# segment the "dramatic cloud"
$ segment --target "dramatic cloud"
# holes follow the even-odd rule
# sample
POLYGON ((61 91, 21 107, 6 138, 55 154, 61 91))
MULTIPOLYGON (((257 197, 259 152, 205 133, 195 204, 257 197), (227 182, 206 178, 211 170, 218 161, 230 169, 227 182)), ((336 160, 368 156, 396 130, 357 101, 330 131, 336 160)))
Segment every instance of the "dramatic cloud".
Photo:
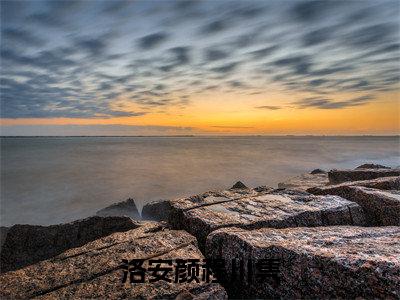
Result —
POLYGON ((333 101, 329 99, 323 98, 308 98, 292 103, 295 105, 300 108, 307 108, 330 109, 337 109, 351 107, 358 106, 369 103, 373 98, 373 97, 367 95, 343 101, 333 101))
POLYGON ((234 62, 227 64, 211 69, 215 72, 220 73, 227 73, 231 72, 237 67, 238 63, 234 62))
POLYGON ((210 48, 212 49, 206 49, 205 54, 205 60, 208 61, 214 61, 224 59, 228 57, 229 56, 228 53, 222 50, 216 49, 210 48))
MULTIPOLYGON (((378 97, 374 94, 399 88, 400 33, 399 24, 400 5, 397 0, 333 1, 235 1, 231 0, 177 1, 172 0, 158 1, 37 1, 1 1, 1 118, 50 118, 59 117, 82 118, 110 118, 118 116, 138 117, 155 112, 167 112, 171 107, 180 109, 192 104, 198 94, 212 92, 232 93, 232 102, 238 94, 252 95, 269 92, 272 84, 274 90, 281 90, 289 95, 305 92, 310 96, 294 103, 295 108, 341 109, 368 104, 378 97), (339 101, 351 93, 372 95, 339 101)), ((256 109, 274 110, 287 108, 286 104, 270 105, 266 103, 256 109)), ((249 110, 254 109, 254 102, 249 103, 249 110)))
POLYGON ((38 47, 43 46, 46 44, 46 40, 43 39, 28 31, 12 28, 7 28, 2 30, 2 36, 4 39, 5 43, 11 42, 20 43, 24 45, 22 46, 34 46, 38 47))
POLYGON ((206 35, 209 34, 213 34, 219 32, 220 32, 226 29, 228 25, 226 20, 216 20, 202 27, 201 32, 201 33, 206 35))
POLYGON ((164 32, 158 32, 160 33, 156 33, 148 35, 147 35, 139 39, 139 46, 143 49, 148 49, 153 48, 157 46, 166 40, 168 36, 168 34, 164 32))

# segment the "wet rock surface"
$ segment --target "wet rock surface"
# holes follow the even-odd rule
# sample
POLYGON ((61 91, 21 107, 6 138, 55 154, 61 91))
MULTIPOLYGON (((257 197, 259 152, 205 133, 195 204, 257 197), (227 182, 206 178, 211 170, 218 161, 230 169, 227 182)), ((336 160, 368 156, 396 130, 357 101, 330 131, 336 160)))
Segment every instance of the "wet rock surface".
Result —
POLYGON ((392 168, 383 165, 370 163, 365 163, 367 164, 363 164, 355 168, 356 169, 390 169, 392 168))
POLYGON ((388 169, 384 168, 378 169, 367 169, 361 168, 363 169, 347 170, 332 170, 328 172, 329 182, 331 184, 336 184, 348 181, 352 181, 369 180, 381 177, 387 177, 400 176, 400 169, 388 169))
POLYGON ((232 189, 247 189, 247 186, 243 183, 240 181, 236 182, 231 188, 232 189))
POLYGON ((165 221, 168 220, 169 215, 171 211, 171 207, 170 202, 169 200, 161 200, 159 201, 155 201, 145 204, 143 207, 141 215, 142 219, 149 220, 161 221, 165 221))
POLYGON ((400 191, 396 190, 390 190, 386 191, 375 189, 359 186, 346 185, 342 184, 343 185, 329 186, 322 188, 316 188, 309 190, 317 195, 337 195, 344 198, 359 204, 364 209, 366 220, 368 225, 382 226, 393 225, 400 226, 400 191))
POLYGON ((350 186, 361 186, 365 187, 378 189, 383 190, 400 190, 400 176, 395 176, 393 177, 383 177, 370 180, 353 181, 341 183, 340 184, 315 187, 307 189, 307 192, 314 194, 324 194, 323 191, 328 190, 335 188, 350 186))
POLYGON ((315 196, 302 192, 293 191, 257 192, 253 190, 248 190, 242 194, 226 191, 218 193, 209 193, 172 201, 172 212, 168 221, 174 228, 183 229, 197 237, 201 248, 203 248, 207 235, 218 228, 235 226, 247 229, 253 229, 265 227, 281 228, 303 226, 352 225, 364 225, 364 215, 361 207, 357 204, 336 196, 315 196))
POLYGON ((265 228, 251 231, 235 228, 226 228, 215 231, 207 238, 207 258, 225 258, 228 273, 221 279, 231 298, 275 298, 288 299, 311 298, 340 298, 345 299, 364 298, 371 299, 376 298, 399 299, 400 295, 400 227, 369 227, 336 226, 330 227, 271 229, 265 228), (279 282, 274 278, 269 277, 261 279, 255 276, 258 269, 255 263, 260 259, 277 259, 279 266, 279 282), (244 278, 231 281, 232 258, 241 259, 246 263, 250 257, 253 274, 249 279, 248 275, 249 267, 244 262, 244 278))
POLYGON ((308 173, 304 174, 291 178, 284 182, 278 184, 278 188, 294 189, 302 191, 305 191, 310 188, 315 187, 323 186, 328 184, 329 183, 328 176, 327 172, 322 173, 318 172, 314 173, 308 173))
POLYGON ((263 186, 249 189, 240 181, 226 191, 212 191, 186 198, 156 201, 144 205, 141 217, 133 199, 111 205, 97 212, 97 216, 71 223, 51 226, 18 225, 0 228, 2 248, 1 254, 0 299, 27 298, 96 298, 119 299, 123 298, 192 299, 227 299, 226 290, 216 283, 174 283, 174 274, 168 275, 172 282, 160 281, 137 284, 123 283, 122 259, 145 259, 144 267, 149 267, 148 259, 203 259, 202 251, 210 258, 225 259, 228 274, 219 277, 230 297, 263 298, 400 298, 400 272, 399 268, 400 246, 400 170, 372 164, 364 164, 353 170, 333 170, 329 172, 317 169, 279 184, 279 189, 263 186), (257 270, 257 259, 280 258, 280 281, 270 277, 260 280, 255 275, 231 280, 232 258, 243 259, 243 265, 237 267, 235 272, 257 270), (145 221, 139 222, 132 219, 156 220, 161 222, 145 221), (386 227, 356 227, 365 225, 386 227))
POLYGON ((25 225, 15 225, 9 228, 5 236, 0 255, 1 263, 1 272, 5 272, 17 269, 57 255, 70 248, 82 246, 87 243, 115 232, 133 229, 139 227, 138 223, 127 217, 92 217, 81 220, 70 223, 47 226, 25 225))
POLYGON ((320 169, 315 169, 311 171, 310 174, 326 174, 327 172, 327 171, 320 169))
POLYGON ((133 219, 139 220, 141 218, 137 208, 134 200, 130 198, 125 201, 120 202, 113 204, 98 211, 96 213, 97 216, 105 217, 110 216, 127 216, 133 219))
MULTIPOLYGON (((23 298, 56 299, 67 299, 98 298, 107 299, 136 298, 147 299, 152 298, 166 299, 185 298, 194 299, 226 299, 226 292, 219 284, 198 282, 174 283, 173 272, 169 277, 172 281, 171 283, 164 281, 150 282, 146 279, 145 283, 139 284, 131 284, 128 280, 123 284, 122 259, 145 259, 144 267, 148 267, 149 259, 203 259, 203 256, 196 246, 196 238, 183 231, 163 229, 157 222, 145 222, 138 228, 124 232, 119 232, 91 242, 81 247, 71 249, 55 257, 21 269, 0 275, 0 281, 1 287, 0 298, 5 299, 23 298)), ((151 276, 149 271, 145 277, 151 276)))

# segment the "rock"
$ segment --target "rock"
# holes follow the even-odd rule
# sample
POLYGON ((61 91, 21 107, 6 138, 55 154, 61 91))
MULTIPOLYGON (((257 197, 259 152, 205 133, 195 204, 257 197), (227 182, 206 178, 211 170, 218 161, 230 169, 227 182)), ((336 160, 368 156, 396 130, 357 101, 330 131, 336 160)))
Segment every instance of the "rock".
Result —
POLYGON ((134 200, 130 198, 125 201, 119 202, 111 205, 100 210, 95 213, 97 214, 95 215, 104 217, 109 216, 127 216, 133 219, 140 220, 140 215, 138 211, 134 200))
POLYGON ((240 181, 238 181, 230 188, 233 189, 247 189, 247 186, 240 181))
MULTIPOLYGON (((191 294, 194 299, 226 299, 227 295, 222 286, 216 283, 195 282, 175 283, 174 273, 168 273, 168 278, 172 280, 171 284, 165 281, 148 282, 152 277, 153 271, 146 270, 145 283, 130 283, 129 274, 127 282, 123 283, 123 259, 145 259, 143 267, 148 268, 149 260, 168 259, 203 259, 203 256, 196 246, 196 239, 184 231, 162 230, 156 222, 145 222, 139 227, 129 231, 116 233, 91 242, 81 247, 68 250, 57 256, 22 269, 6 273, 0 275, 0 282, 1 286, 0 299, 31 298, 37 297, 43 299, 120 299, 124 298, 133 299, 173 299, 177 298, 184 299, 191 294)), ((167 266, 163 264, 162 268, 167 266)))
POLYGON ((7 234, 9 230, 9 227, 0 226, 0 251, 1 253, 2 245, 4 244, 7 234))
POLYGON ((377 226, 400 225, 400 192, 395 190, 385 191, 363 187, 347 185, 337 185, 318 189, 316 188, 311 191, 317 195, 336 195, 357 203, 362 207, 365 213, 367 224, 377 226))
MULTIPOLYGON (((335 226, 329 227, 273 229, 265 228, 251 231, 235 228, 225 228, 212 232, 207 239, 207 259, 217 258, 225 260, 227 270, 221 278, 222 283, 228 292, 230 298, 287 299, 400 299, 400 293, 400 227, 368 227, 335 226), (263 278, 253 276, 257 269, 256 262, 262 259, 275 259, 275 263, 278 267, 278 274, 280 281, 272 277, 263 278), (244 278, 232 280, 232 261, 235 257, 237 267, 241 259, 244 263, 244 278), (247 276, 249 268, 247 264, 250 257, 253 274, 249 280, 247 276)), ((265 271, 272 270, 268 264, 265 271)))
POLYGON ((165 221, 167 221, 171 210, 170 200, 158 200, 160 201, 156 201, 148 203, 143 206, 141 217, 146 220, 165 221))
POLYGON ((383 177, 370 180, 352 181, 345 182, 335 185, 330 185, 310 188, 306 191, 313 194, 324 194, 323 191, 347 186, 360 186, 378 189, 383 190, 400 190, 400 176, 396 176, 392 177, 383 177))
POLYGON ((378 164, 367 163, 362 165, 361 165, 355 168, 356 169, 392 169, 389 167, 378 164))
POLYGON ((253 190, 257 192, 270 192, 274 190, 274 188, 266 186, 257 186, 259 187, 255 187, 253 190))
POLYGON ((400 176, 400 169, 356 169, 354 170, 332 170, 328 172, 329 182, 332 184, 336 184, 348 181, 352 181, 369 180, 377 178, 384 177, 400 176))
POLYGON ((47 226, 27 225, 15 225, 9 228, 8 232, 2 247, 0 256, 1 266, 1 272, 5 272, 17 269, 57 255, 68 249, 81 246, 89 242, 118 231, 125 231, 139 227, 138 223, 127 217, 106 217, 104 218, 95 216, 86 219, 64 224, 47 226))
POLYGON ((278 184, 278 188, 294 189, 298 190, 305 191, 309 188, 314 187, 327 185, 329 181, 328 182, 328 177, 327 173, 318 173, 310 174, 306 173, 299 176, 294 177, 284 182, 278 184))
POLYGON ((207 235, 218 228, 235 226, 247 229, 253 229, 265 227, 282 228, 286 227, 307 226, 339 225, 343 224, 356 225, 364 225, 364 216, 361 207, 355 203, 336 196, 313 196, 304 192, 296 192, 290 193, 277 191, 273 193, 258 193, 252 190, 245 194, 239 194, 209 193, 171 201, 172 210, 170 215, 169 222, 173 228, 186 230, 198 239, 200 248, 203 249, 207 235))
POLYGON ((327 172, 327 171, 320 169, 315 169, 311 171, 310 174, 326 174, 327 172))

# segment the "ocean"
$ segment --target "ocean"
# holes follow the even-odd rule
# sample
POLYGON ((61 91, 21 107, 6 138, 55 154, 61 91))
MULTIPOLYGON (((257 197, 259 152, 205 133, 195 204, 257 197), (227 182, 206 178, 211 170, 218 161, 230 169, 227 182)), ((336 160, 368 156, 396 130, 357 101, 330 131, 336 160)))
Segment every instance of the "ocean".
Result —
POLYGON ((251 187, 262 185, 274 186, 290 177, 319 168, 328 170, 334 168, 353 168, 365 162, 378 163, 394 167, 400 165, 400 137, 339 137, 253 136, 251 137, 61 137, 1 138, 1 182, 0 225, 7 226, 18 223, 46 225, 67 222, 92 215, 98 210, 113 203, 132 198, 136 200, 139 209, 148 201, 174 198, 192 195, 210 190, 227 189, 239 180, 251 187))

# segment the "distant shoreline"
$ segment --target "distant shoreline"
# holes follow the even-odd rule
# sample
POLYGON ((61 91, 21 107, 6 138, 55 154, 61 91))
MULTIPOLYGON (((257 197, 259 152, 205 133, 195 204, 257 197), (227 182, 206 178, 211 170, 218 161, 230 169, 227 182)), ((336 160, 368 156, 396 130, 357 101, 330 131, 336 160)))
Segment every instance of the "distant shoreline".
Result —
POLYGON ((310 138, 330 138, 335 137, 348 138, 371 137, 377 138, 381 137, 386 138, 400 138, 400 134, 398 135, 64 135, 66 136, 58 135, 53 136, 49 135, 15 136, 0 136, 0 138, 108 138, 115 137, 119 138, 126 137, 142 137, 165 138, 180 137, 184 138, 191 137, 197 137, 201 138, 206 137, 210 138, 215 137, 221 138, 248 137, 274 137, 272 138, 279 137, 288 138, 286 137, 303 138, 305 137, 310 138))

